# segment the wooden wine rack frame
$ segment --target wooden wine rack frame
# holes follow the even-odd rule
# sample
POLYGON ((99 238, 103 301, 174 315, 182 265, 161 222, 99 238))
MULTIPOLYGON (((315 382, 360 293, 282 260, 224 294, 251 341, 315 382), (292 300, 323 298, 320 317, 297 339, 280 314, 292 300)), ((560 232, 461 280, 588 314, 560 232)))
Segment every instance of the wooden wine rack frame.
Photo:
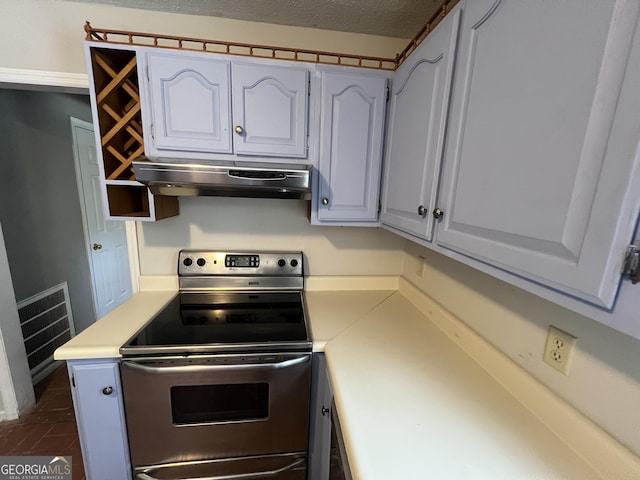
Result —
POLYGON ((106 180, 135 180, 131 166, 133 160, 144 153, 144 144, 142 132, 141 109, 136 67, 137 63, 135 52, 91 49, 91 54, 96 91, 96 100, 98 111, 106 180))
POLYGON ((157 219, 178 215, 178 203, 175 197, 150 196, 147 188, 135 182, 135 174, 132 167, 133 160, 144 154, 144 145, 141 115, 141 105, 138 80, 136 51, 130 50, 122 50, 91 48, 90 52, 95 92, 106 188, 110 214, 114 216, 157 219))

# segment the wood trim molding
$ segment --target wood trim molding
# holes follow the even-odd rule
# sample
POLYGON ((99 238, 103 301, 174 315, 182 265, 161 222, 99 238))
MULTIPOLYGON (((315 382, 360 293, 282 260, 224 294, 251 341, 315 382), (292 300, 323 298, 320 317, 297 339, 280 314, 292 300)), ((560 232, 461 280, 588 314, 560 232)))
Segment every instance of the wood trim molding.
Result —
POLYGON ((37 70, 19 69, 0 67, 0 86, 22 86, 29 89, 40 87, 52 87, 56 90, 62 90, 71 93, 76 93, 87 94, 89 86, 87 74, 59 72, 37 70))

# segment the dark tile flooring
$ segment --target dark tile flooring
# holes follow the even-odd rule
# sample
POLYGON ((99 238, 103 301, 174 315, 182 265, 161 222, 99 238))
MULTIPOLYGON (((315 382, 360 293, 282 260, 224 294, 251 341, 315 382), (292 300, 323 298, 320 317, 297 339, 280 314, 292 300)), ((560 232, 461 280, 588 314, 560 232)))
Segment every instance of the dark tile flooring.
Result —
POLYGON ((71 393, 66 367, 62 365, 34 387, 36 398, 36 405, 19 419, 14 421, 0 423, 0 455, 61 456, 72 456, 72 464, 73 480, 85 480, 85 475, 72 402, 71 393))

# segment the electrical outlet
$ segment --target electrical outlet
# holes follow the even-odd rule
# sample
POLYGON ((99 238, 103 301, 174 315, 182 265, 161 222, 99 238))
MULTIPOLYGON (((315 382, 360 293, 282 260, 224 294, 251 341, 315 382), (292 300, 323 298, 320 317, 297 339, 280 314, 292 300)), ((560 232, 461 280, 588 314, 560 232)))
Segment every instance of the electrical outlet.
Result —
POLYGON ((419 256, 417 260, 417 262, 416 273, 418 277, 423 278, 424 274, 424 270, 425 258, 421 256, 419 256))
POLYGON ((571 361, 577 339, 576 337, 553 326, 549 326, 548 334, 543 357, 544 361, 551 366, 562 373, 568 376, 571 361))

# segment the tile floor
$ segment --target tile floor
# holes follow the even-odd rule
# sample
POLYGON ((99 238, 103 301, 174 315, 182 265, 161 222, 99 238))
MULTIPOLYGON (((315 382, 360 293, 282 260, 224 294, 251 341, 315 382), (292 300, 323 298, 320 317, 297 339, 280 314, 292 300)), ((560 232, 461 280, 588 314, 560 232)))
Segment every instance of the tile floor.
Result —
POLYGON ((69 382, 65 365, 62 365, 50 375, 35 386, 36 403, 35 407, 18 420, 0 423, 0 455, 62 456, 72 456, 72 464, 73 480, 85 480, 84 470, 72 402, 69 382))

